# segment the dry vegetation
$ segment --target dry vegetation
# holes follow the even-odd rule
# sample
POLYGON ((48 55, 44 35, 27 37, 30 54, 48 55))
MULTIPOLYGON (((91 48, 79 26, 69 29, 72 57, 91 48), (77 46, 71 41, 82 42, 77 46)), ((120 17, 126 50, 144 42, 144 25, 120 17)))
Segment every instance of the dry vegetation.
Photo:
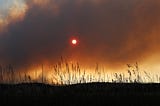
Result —
POLYGON ((160 78, 157 74, 155 77, 153 77, 148 73, 145 71, 140 71, 138 64, 139 63, 137 63, 133 65, 127 64, 127 72, 125 73, 113 73, 112 75, 108 75, 104 70, 100 69, 98 64, 96 65, 95 70, 91 73, 87 73, 87 72, 84 68, 83 70, 79 64, 80 63, 75 63, 75 64, 67 62, 67 61, 62 58, 61 58, 60 62, 52 66, 51 71, 51 76, 52 76, 49 80, 47 77, 45 73, 45 70, 42 64, 41 75, 36 79, 34 79, 30 76, 32 75, 18 73, 11 64, 4 67, 2 66, 0 66, 0 83, 6 83, 10 84, 17 83, 33 83, 37 82, 40 83, 44 83, 58 85, 68 85, 82 83, 101 82, 122 83, 151 83, 160 82, 160 78))
MULTIPOLYGON (((127 74, 121 73, 114 73, 111 77, 102 70, 101 69, 98 64, 97 64, 93 73, 88 73, 84 70, 81 67, 78 63, 74 64, 70 64, 62 59, 60 62, 53 66, 51 72, 52 78, 50 79, 51 83, 45 84, 43 83, 48 83, 48 79, 45 75, 45 70, 42 64, 41 74, 38 79, 34 79, 29 75, 25 74, 23 75, 15 73, 18 72, 10 65, 4 67, 0 66, 0 79, 1 83, 0 86, 0 90, 1 104, 5 106, 6 104, 8 105, 9 103, 19 105, 42 105, 42 104, 46 106, 51 104, 56 105, 72 105, 76 106, 103 105, 101 104, 110 105, 108 104, 114 105, 125 104, 128 106, 137 105, 148 106, 152 106, 156 104, 160 104, 159 102, 160 94, 160 84, 158 83, 154 84, 155 80, 151 75, 144 71, 140 71, 139 67, 137 63, 133 65, 127 64, 128 69, 127 74), (58 86, 62 84, 64 86, 58 86), (150 83, 145 84, 149 81, 150 83), (142 78, 142 73, 144 75, 142 78)), ((157 75, 156 78, 157 82, 159 82, 159 78, 157 75)))

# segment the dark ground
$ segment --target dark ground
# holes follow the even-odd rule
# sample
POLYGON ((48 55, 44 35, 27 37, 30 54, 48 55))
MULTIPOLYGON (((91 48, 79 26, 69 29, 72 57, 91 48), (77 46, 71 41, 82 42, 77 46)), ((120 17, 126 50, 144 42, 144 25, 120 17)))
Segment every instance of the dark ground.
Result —
POLYGON ((70 106, 86 106, 90 105, 103 106, 101 105, 110 106, 114 105, 121 106, 119 105, 134 106, 138 105, 141 106, 156 106, 154 105, 160 106, 160 84, 139 84, 133 83, 135 84, 114 83, 97 83, 83 84, 79 84, 67 86, 53 86, 42 84, 37 83, 33 83, 31 84, 19 84, 13 85, 1 84, 0 87, 0 106, 11 105, 16 105, 14 106, 20 105, 22 106, 27 105, 27 106, 31 105, 38 106, 42 105, 47 106, 63 105, 70 106))

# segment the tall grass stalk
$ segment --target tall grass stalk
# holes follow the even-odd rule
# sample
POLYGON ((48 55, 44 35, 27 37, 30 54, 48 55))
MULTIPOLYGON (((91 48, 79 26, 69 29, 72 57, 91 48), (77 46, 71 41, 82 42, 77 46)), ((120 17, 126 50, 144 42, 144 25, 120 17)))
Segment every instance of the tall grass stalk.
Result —
POLYGON ((137 83, 156 82, 160 82, 160 78, 159 75, 151 76, 151 74, 145 71, 140 71, 140 69, 137 62, 133 65, 127 64, 127 72, 125 73, 118 73, 108 74, 104 69, 104 68, 99 67, 99 64, 96 64, 95 70, 92 70, 92 72, 88 72, 87 70, 83 69, 79 63, 70 63, 65 60, 66 59, 61 58, 61 59, 58 63, 53 65, 50 70, 51 71, 50 74, 51 75, 50 79, 48 78, 46 73, 45 72, 45 68, 43 64, 41 67, 41 75, 36 74, 38 73, 36 69, 33 76, 26 73, 23 74, 15 70, 13 66, 9 65, 2 67, 4 66, 0 66, 0 83, 18 83, 25 82, 29 83, 36 82, 53 84, 60 85, 67 85, 81 83, 101 82, 120 83, 137 83), (34 75, 34 79, 32 78, 34 75))

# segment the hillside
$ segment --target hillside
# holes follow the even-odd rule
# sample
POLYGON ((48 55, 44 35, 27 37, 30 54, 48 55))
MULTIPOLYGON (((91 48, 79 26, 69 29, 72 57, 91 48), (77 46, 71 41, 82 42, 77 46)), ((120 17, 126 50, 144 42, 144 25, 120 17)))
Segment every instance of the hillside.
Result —
POLYGON ((150 106, 158 104, 160 99, 160 84, 148 84, 128 83, 97 83, 79 84, 64 86, 54 86, 43 84, 38 83, 34 83, 26 84, 28 83, 25 83, 21 84, 16 84, 12 85, 6 84, 1 84, 0 87, 0 91, 1 103, 4 105, 11 104, 22 105, 26 104, 31 105, 52 105, 50 104, 59 105, 71 105, 75 106, 80 105, 97 105, 108 104, 117 105, 121 104, 125 105, 143 105, 150 106))

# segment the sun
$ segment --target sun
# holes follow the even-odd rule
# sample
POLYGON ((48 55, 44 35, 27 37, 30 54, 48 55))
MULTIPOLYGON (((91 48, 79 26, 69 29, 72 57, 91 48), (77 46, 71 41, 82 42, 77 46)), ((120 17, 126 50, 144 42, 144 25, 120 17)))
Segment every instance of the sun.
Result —
POLYGON ((72 44, 75 45, 77 44, 77 40, 76 39, 72 39, 72 44))
POLYGON ((80 44, 80 40, 79 37, 75 36, 73 36, 69 38, 69 42, 70 46, 75 47, 76 47, 80 44))

